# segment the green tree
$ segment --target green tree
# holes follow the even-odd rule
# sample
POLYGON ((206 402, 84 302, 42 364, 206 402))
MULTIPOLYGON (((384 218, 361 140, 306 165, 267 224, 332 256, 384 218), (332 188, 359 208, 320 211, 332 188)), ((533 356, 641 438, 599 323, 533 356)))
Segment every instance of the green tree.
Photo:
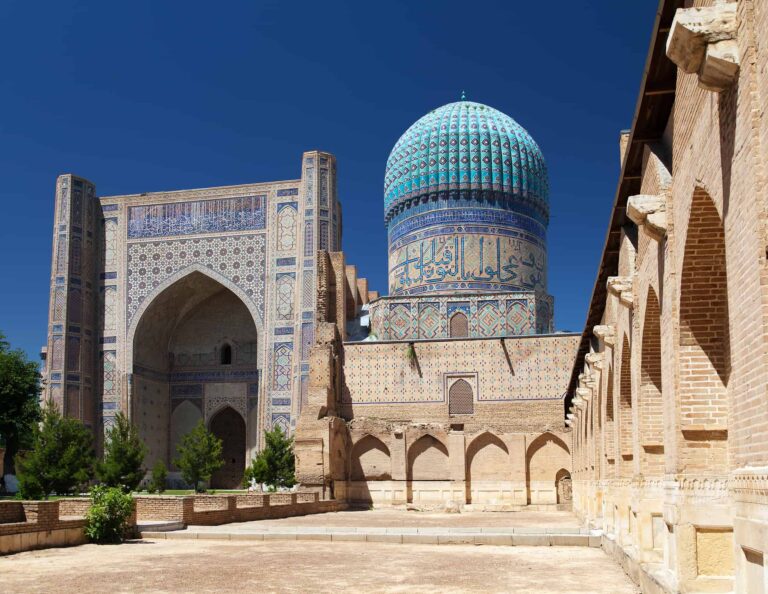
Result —
POLYGON ((151 479, 147 489, 149 493, 154 493, 156 492, 162 494, 166 488, 167 470, 165 464, 162 459, 158 459, 154 465, 152 471, 151 479))
POLYGON ((177 447, 178 456, 173 463, 180 469, 183 479, 192 486, 196 492, 205 492, 203 483, 209 481, 213 473, 224 465, 222 454, 223 447, 222 441, 205 429, 202 419, 190 432, 183 436, 181 442, 177 447))
POLYGON ((27 453, 17 457, 17 467, 21 497, 33 499, 46 498, 52 493, 63 494, 70 494, 78 487, 88 482, 93 476, 95 460, 93 449, 93 439, 91 431, 76 419, 63 417, 52 402, 48 401, 42 410, 42 424, 33 428, 33 448, 27 453))
POLYGON ((265 434, 266 445, 259 453, 245 473, 244 482, 246 487, 253 478, 257 483, 263 483, 273 488, 290 487, 296 484, 295 473, 295 462, 293 450, 293 438, 287 437, 280 427, 276 427, 265 434))
POLYGON ((126 493, 135 490, 145 475, 143 464, 147 449, 140 437, 137 429, 121 411, 115 417, 115 424, 107 433, 105 443, 104 460, 98 465, 97 474, 101 482, 110 487, 119 487, 126 493))
POLYGON ((40 389, 40 376, 37 362, 29 361, 21 349, 11 350, 9 344, 0 332, 0 438, 4 441, 5 447, 3 466, 5 474, 15 474, 15 459, 20 447, 30 447, 33 426, 40 420, 40 411, 38 401, 40 389))

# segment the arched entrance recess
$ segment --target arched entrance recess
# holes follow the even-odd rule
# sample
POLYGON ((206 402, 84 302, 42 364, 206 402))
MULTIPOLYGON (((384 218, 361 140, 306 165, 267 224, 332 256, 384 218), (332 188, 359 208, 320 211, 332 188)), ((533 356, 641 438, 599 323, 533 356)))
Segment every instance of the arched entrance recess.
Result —
MULTIPOLYGON (((204 271, 194 270, 164 287, 138 312, 139 317, 129 329, 132 351, 128 353, 133 379, 130 394, 130 410, 131 416, 148 448, 144 466, 151 468, 158 459, 163 460, 174 471, 173 461, 176 456, 176 445, 197 419, 208 418, 216 409, 231 406, 244 412, 252 384, 258 384, 258 337, 253 315, 239 295, 204 271)), ((245 467, 245 448, 255 445, 245 436, 255 436, 255 431, 246 427, 241 415, 243 454, 234 457, 245 467)))
POLYGON ((224 460, 224 466, 213 474, 211 481, 211 488, 233 489, 240 487, 242 483, 246 459, 246 430, 245 423, 241 415, 232 408, 227 406, 213 416, 209 424, 209 430, 223 442, 223 449, 222 456, 224 460))

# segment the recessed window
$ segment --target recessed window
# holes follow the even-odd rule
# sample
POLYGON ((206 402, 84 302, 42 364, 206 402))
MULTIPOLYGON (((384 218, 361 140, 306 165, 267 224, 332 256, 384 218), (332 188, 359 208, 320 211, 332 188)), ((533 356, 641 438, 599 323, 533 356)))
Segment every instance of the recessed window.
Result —
POLYGON ((461 312, 456 312, 450 319, 450 337, 455 338, 464 338, 468 337, 468 320, 466 315, 461 312))
POLYGON ((220 363, 223 365, 230 365, 232 362, 232 346, 226 343, 220 348, 220 363))
POLYGON ((474 405, 473 391, 469 383, 463 379, 459 379, 450 387, 448 396, 449 402, 449 415, 458 415, 473 414, 473 403, 474 405))

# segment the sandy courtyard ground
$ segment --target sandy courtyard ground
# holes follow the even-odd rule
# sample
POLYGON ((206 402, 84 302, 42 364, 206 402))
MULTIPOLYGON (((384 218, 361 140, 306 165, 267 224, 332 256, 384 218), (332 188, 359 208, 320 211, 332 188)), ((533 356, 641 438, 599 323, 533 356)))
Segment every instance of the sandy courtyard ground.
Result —
POLYGON ((161 541, 137 541, 115 546, 82 545, 78 547, 27 552, 0 558, 0 591, 14 593, 39 592, 319 592, 475 592, 636 594, 638 590, 624 574, 601 550, 582 547, 524 547, 407 545, 370 543, 287 542, 161 541))

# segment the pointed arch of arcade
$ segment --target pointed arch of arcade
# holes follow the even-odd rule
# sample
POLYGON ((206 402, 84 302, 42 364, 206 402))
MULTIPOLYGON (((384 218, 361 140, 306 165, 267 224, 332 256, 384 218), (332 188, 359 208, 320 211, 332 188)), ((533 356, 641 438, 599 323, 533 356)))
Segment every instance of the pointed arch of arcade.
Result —
POLYGON ((620 359, 619 394, 619 444, 621 461, 620 470, 621 476, 626 478, 632 476, 633 442, 633 434, 631 364, 631 348, 628 336, 624 334, 622 344, 620 359))
POLYGON ((447 443, 430 433, 425 433, 408 446, 407 480, 411 481, 428 480, 449 480, 448 455, 447 443))
POLYGON ((526 450, 526 478, 528 503, 556 503, 557 494, 556 489, 557 473, 564 468, 571 468, 571 456, 570 449, 564 441, 556 435, 549 432, 545 432, 534 439, 528 446, 526 450))
POLYGON ((696 187, 692 196, 680 282, 679 313, 680 420, 682 433, 682 447, 680 453, 680 469, 708 467, 715 471, 727 471, 728 407, 727 387, 730 374, 730 339, 725 234, 723 221, 712 198, 704 188, 696 187))
POLYGON ((614 390, 614 380, 613 364, 612 360, 608 362, 608 368, 606 382, 606 393, 604 405, 605 411, 605 428, 603 433, 604 453, 606 461, 609 465, 615 465, 616 455, 616 438, 614 390))
POLYGON ((649 476, 658 476, 663 474, 664 431, 663 420, 662 384, 661 321, 659 300, 653 286, 649 286, 644 304, 645 309, 643 320, 640 357, 641 361, 638 407, 640 450, 640 469, 643 474, 649 476))
POLYGON ((350 476, 352 481, 391 480, 391 456, 389 447, 380 439, 370 434, 366 434, 356 441, 351 449, 351 461, 350 476))
POLYGON ((489 431, 485 431, 474 437, 466 449, 466 471, 468 480, 502 480, 510 478, 509 457, 509 450, 501 437, 489 431))

